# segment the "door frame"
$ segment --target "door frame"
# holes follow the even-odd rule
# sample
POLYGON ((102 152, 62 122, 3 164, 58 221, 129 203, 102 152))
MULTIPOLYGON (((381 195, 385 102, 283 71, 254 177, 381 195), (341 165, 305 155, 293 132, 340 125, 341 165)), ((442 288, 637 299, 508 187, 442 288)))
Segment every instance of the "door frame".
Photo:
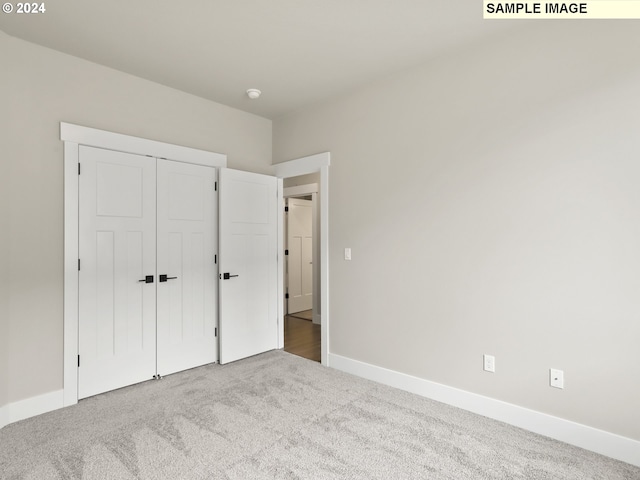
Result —
POLYGON ((79 225, 78 197, 79 173, 79 146, 83 145, 154 157, 169 160, 213 167, 227 167, 227 155, 205 151, 127 135, 61 122, 60 127, 60 138, 64 143, 64 258, 63 343, 63 407, 78 404, 78 293, 79 225))
POLYGON ((279 180, 278 217, 278 317, 279 321, 278 344, 279 348, 284 348, 284 259, 282 254, 284 246, 284 200, 282 184, 282 179, 320 172, 319 198, 320 234, 320 283, 319 288, 320 292, 321 338, 321 364, 329 367, 329 331, 330 327, 329 302, 329 180, 330 152, 324 152, 272 165, 274 174, 279 180))

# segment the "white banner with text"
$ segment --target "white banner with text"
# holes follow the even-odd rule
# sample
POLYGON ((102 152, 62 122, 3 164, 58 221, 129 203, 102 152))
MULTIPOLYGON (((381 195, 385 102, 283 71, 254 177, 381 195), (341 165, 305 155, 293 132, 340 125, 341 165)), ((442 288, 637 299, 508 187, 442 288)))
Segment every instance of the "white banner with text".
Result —
POLYGON ((483 19, 640 19, 640 0, 585 0, 581 2, 547 2, 535 1, 513 2, 500 2, 484 0, 483 9, 483 19))

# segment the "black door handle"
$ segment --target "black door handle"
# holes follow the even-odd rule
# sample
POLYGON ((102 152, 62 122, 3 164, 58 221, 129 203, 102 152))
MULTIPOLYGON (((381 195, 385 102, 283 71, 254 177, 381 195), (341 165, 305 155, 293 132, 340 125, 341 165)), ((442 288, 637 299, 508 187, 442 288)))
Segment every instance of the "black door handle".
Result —
POLYGON ((240 275, 231 275, 228 273, 223 273, 223 279, 226 280, 227 280, 234 277, 238 277, 240 275))
POLYGON ((154 276, 152 275, 146 275, 144 279, 140 280, 139 279, 139 283, 143 282, 146 283, 153 283, 154 279, 154 276))
POLYGON ((176 279, 179 277, 169 277, 165 274, 161 274, 160 276, 159 274, 159 282, 165 282, 168 280, 176 279))

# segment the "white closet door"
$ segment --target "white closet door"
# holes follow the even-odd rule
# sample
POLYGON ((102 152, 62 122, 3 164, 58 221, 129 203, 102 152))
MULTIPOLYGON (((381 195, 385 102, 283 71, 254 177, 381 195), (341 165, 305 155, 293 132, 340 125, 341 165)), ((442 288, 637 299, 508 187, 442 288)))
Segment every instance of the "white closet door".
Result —
POLYGON ((81 172, 79 179, 79 255, 80 259, 79 284, 79 364, 78 397, 82 398, 153 378, 156 370, 156 287, 155 281, 156 241, 156 160, 143 156, 81 146, 79 153, 81 172))
POLYGON ((287 247, 288 251, 288 313, 295 313, 312 309, 313 297, 312 232, 312 212, 313 202, 309 200, 290 198, 288 202, 288 213, 287 217, 288 229, 287 247))
POLYGON ((277 181, 275 177, 222 168, 220 172, 219 200, 220 204, 220 302, 220 363, 226 363, 277 348, 277 181))
POLYGON ((214 168, 158 159, 157 168, 157 219, 158 223, 157 250, 158 295, 157 306, 157 370, 161 376, 217 361, 217 340, 215 334, 217 319, 216 265, 215 261, 216 247, 217 207, 215 190, 216 172, 214 168))

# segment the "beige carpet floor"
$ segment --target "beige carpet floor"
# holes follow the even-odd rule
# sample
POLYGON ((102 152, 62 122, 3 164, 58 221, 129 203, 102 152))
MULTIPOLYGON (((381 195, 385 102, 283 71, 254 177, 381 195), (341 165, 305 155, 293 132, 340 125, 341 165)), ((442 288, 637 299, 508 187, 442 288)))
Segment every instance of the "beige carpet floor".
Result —
POLYGON ((640 469, 593 453, 439 403, 323 367, 317 363, 278 350, 223 366, 206 366, 87 399, 74 406, 13 424, 0 430, 0 479, 244 479, 453 479, 562 479, 639 480, 640 469))

